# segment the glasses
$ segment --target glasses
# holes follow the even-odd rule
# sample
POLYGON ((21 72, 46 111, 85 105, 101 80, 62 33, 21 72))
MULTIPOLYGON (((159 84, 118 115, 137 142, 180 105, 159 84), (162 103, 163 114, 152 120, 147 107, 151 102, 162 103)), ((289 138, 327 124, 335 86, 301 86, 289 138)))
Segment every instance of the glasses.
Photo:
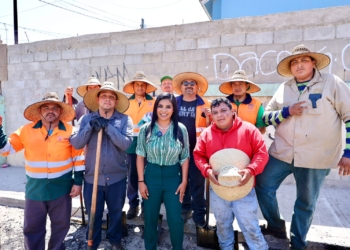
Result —
POLYGON ((189 81, 191 82, 185 81, 183 83, 184 86, 189 86, 187 85, 194 86, 195 86, 196 82, 194 81, 189 81))

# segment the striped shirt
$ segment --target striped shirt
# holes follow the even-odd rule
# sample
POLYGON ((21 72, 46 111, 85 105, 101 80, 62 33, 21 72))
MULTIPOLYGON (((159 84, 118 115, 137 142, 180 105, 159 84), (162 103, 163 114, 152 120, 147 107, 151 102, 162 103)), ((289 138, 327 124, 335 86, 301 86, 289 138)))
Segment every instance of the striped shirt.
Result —
POLYGON ((184 145, 183 146, 179 139, 175 142, 173 135, 173 123, 171 122, 170 126, 165 134, 159 137, 156 133, 160 132, 156 122, 156 124, 153 129, 150 136, 149 141, 146 142, 146 128, 151 124, 149 123, 142 126, 140 130, 137 142, 136 154, 145 157, 147 157, 147 161, 154 164, 163 165, 174 165, 178 163, 178 162, 182 165, 187 158, 189 158, 189 142, 187 130, 185 126, 181 123, 179 123, 179 128, 182 132, 184 145))

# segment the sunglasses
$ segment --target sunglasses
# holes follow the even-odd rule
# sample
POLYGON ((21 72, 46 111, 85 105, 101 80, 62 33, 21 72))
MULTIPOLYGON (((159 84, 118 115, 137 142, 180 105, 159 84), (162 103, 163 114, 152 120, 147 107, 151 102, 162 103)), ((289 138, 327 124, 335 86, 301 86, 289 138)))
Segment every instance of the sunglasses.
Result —
POLYGON ((183 83, 184 86, 189 86, 187 85, 194 86, 195 86, 196 82, 194 81, 189 81, 191 82, 185 81, 183 83))

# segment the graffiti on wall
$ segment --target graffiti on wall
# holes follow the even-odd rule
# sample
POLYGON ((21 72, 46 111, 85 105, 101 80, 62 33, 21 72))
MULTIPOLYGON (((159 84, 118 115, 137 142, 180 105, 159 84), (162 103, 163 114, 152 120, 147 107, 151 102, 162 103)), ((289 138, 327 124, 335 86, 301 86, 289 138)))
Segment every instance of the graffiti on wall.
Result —
MULTIPOLYGON (((254 52, 246 52, 242 53, 237 56, 225 53, 219 53, 213 55, 214 63, 214 68, 215 78, 221 80, 226 80, 232 75, 234 70, 241 69, 245 70, 249 72, 248 77, 253 77, 259 74, 266 76, 274 74, 277 74, 276 67, 279 62, 285 57, 292 54, 288 51, 284 50, 280 51, 272 50, 267 50, 259 56, 254 52)), ((350 44, 346 44, 343 48, 341 52, 341 64, 345 72, 346 71, 350 71, 350 44)), ((323 53, 330 56, 331 62, 328 68, 329 73, 332 73, 333 66, 334 62, 337 62, 337 58, 333 58, 333 53, 325 52, 327 45, 321 49, 317 51, 323 53)))
POLYGON ((126 76, 129 80, 130 79, 128 71, 125 65, 123 62, 122 71, 120 71, 118 66, 114 68, 106 66, 107 67, 100 67, 98 71, 95 71, 96 77, 102 81, 107 81, 113 78, 116 79, 117 88, 119 91, 121 87, 122 88, 125 82, 126 76))

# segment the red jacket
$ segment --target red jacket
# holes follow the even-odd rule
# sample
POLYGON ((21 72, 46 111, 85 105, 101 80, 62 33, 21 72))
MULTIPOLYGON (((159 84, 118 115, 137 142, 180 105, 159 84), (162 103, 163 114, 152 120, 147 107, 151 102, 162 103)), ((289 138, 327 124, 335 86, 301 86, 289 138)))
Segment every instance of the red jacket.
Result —
POLYGON ((204 177, 208 178, 207 173, 208 169, 211 169, 209 162, 210 157, 216 152, 222 149, 231 148, 239 149, 247 154, 251 160, 250 164, 246 167, 254 177, 262 172, 268 160, 268 154, 266 146, 260 131, 253 125, 247 122, 243 121, 238 117, 236 116, 232 127, 227 131, 221 131, 213 122, 209 127, 204 130, 198 138, 196 146, 193 153, 195 162, 204 177))

